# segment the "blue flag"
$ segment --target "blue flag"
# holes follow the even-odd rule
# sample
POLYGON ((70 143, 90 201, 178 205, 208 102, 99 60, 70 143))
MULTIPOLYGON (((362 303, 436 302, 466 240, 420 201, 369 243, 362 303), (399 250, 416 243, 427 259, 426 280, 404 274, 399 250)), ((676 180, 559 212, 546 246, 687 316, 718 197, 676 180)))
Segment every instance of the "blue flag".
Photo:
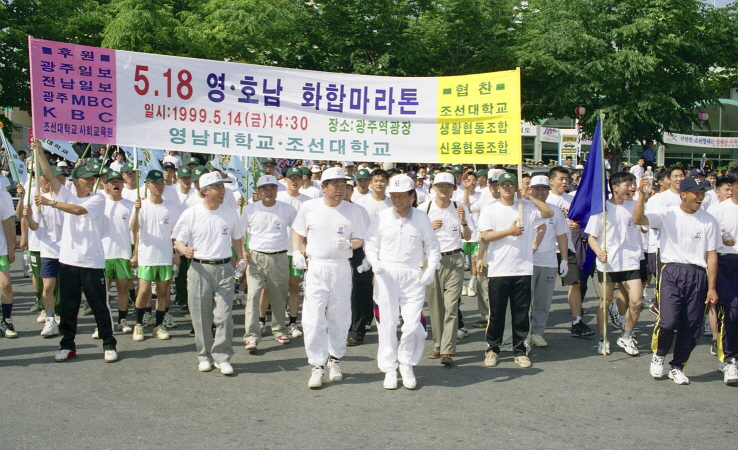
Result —
MULTIPOLYGON (((603 189, 605 201, 609 196, 609 191, 606 180, 601 136, 602 132, 602 120, 598 119, 588 159, 584 168, 580 182, 568 213, 568 219, 579 222, 581 230, 585 229, 590 217, 603 212, 605 206, 603 202, 603 189)), ((583 273, 589 275, 597 255, 587 246, 587 254, 582 269, 583 273)))

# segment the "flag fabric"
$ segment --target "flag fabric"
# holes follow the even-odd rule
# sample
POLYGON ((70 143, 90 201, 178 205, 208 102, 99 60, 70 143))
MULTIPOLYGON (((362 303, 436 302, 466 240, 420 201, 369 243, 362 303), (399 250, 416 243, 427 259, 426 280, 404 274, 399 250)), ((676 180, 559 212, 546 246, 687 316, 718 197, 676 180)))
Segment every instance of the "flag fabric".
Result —
POLYGON ((150 170, 155 170, 164 171, 160 161, 163 159, 164 150, 156 150, 140 148, 135 149, 132 147, 120 146, 119 148, 125 152, 127 160, 131 162, 140 173, 139 182, 142 186, 145 182, 145 179, 150 170))
POLYGON ((40 141, 44 149, 52 153, 62 157, 67 160, 73 163, 77 161, 79 157, 77 153, 74 149, 70 142, 66 141, 53 140, 49 139, 41 139, 40 141))
POLYGON ((701 159, 700 168, 700 169, 704 171, 707 160, 707 157, 705 153, 704 152, 701 159))
POLYGON ((249 174, 241 157, 233 155, 225 155, 221 154, 215 156, 211 162, 214 168, 233 176, 237 184, 238 189, 242 197, 248 199, 249 191, 249 174))
POLYGON ((2 132, 0 132, 0 137, 2 140, 3 145, 6 149, 8 154, 9 160, 12 161, 13 166, 10 171, 14 181, 19 184, 25 184, 28 178, 28 170, 25 163, 20 158, 17 152, 6 138, 2 132))
MULTIPOLYGON (((575 195, 568 212, 568 219, 579 222, 580 228, 585 229, 590 217, 603 212, 605 207, 603 199, 603 190, 605 201, 609 196, 609 191, 606 180, 603 156, 602 137, 602 120, 598 119, 588 159, 584 169, 575 195)), ((582 268, 583 273, 588 275, 594 265, 596 255, 587 245, 587 251, 582 268)))

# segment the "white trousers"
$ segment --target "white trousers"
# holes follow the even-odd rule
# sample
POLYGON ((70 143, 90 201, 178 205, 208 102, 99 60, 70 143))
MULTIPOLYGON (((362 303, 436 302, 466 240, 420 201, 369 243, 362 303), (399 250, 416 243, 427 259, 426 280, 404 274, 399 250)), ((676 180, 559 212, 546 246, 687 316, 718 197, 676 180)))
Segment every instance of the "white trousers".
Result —
POLYGON ((407 365, 414 366, 418 364, 423 354, 427 335, 422 309, 425 301, 425 287, 419 282, 423 272, 418 268, 408 268, 386 267, 384 272, 374 277, 374 301, 378 312, 376 319, 379 339, 378 356, 378 367, 383 372, 390 372, 398 369, 398 362, 407 365), (403 320, 402 333, 398 347, 397 328, 400 314, 403 320))
POLYGON ((336 261, 310 260, 308 269, 305 274, 305 295, 303 304, 302 319, 305 346, 309 364, 315 366, 323 366, 327 363, 329 355, 339 359, 343 357, 345 353, 349 329, 351 324, 351 304, 350 300, 352 284, 352 271, 348 260, 336 261))

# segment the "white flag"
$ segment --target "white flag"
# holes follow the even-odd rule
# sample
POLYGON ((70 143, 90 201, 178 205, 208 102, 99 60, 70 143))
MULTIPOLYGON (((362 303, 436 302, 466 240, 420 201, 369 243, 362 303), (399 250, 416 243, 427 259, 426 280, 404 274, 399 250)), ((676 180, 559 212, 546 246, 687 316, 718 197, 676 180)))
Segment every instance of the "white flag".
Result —
POLYGON ((69 141, 64 141, 46 139, 40 140, 44 149, 54 154, 61 156, 67 160, 74 163, 78 160, 78 156, 76 152, 69 141))
POLYGON ((0 137, 2 138, 2 142, 8 153, 9 159, 12 163, 9 162, 11 175, 14 181, 19 184, 25 184, 28 178, 28 170, 26 166, 10 143, 0 131, 0 137))

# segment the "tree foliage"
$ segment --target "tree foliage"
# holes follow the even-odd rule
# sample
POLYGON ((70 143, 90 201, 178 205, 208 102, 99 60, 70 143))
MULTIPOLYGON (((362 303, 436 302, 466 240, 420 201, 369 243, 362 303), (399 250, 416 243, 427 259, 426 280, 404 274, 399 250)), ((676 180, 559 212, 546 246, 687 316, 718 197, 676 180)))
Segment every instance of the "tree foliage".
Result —
POLYGON ((697 120, 694 110, 698 106, 717 102, 721 76, 715 70, 719 64, 729 64, 723 52, 729 44, 735 46, 735 30, 728 29, 731 21, 729 17, 697 0, 531 0, 523 13, 518 53, 523 75, 524 116, 530 119, 571 116, 578 105, 587 107, 585 121, 591 130, 600 114, 605 114, 604 135, 617 159, 621 152, 642 141, 660 140, 663 132, 687 132, 697 120), (712 28, 720 22, 721 29, 712 28))

